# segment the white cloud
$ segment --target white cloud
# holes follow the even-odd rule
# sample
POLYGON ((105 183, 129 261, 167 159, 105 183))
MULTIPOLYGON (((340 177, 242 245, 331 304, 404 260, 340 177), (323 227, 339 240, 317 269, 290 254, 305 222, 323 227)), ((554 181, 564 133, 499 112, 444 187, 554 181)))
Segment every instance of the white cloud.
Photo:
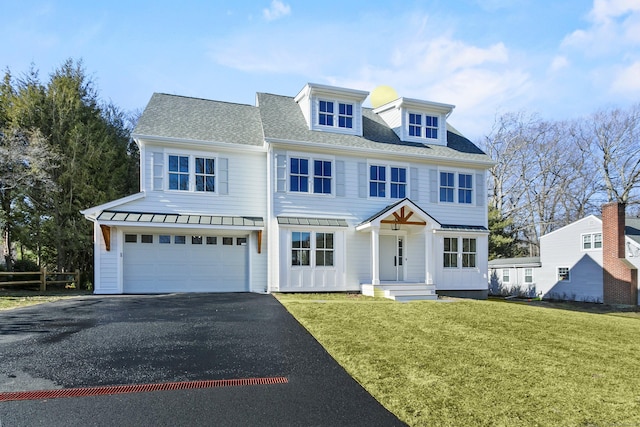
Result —
POLYGON ((588 18, 591 24, 586 28, 576 30, 567 36, 562 43, 562 47, 577 48, 590 55, 597 55, 610 54, 633 45, 640 43, 640 31, 637 26, 640 22, 640 0, 594 0, 593 7, 589 13, 588 18))
POLYGON ((569 61, 566 56, 561 55, 557 55, 553 60, 550 66, 550 71, 555 72, 565 68, 569 66, 569 61))
POLYGON ((291 21, 284 25, 268 29, 268 36, 260 27, 231 34, 224 40, 215 40, 208 55, 217 63, 249 73, 267 73, 285 75, 299 75, 303 80, 371 91, 379 85, 390 85, 402 96, 458 105, 456 119, 462 133, 469 129, 479 133, 492 120, 497 107, 514 100, 520 103, 528 97, 524 94, 531 86, 529 73, 522 68, 522 58, 515 60, 506 45, 501 42, 483 46, 459 39, 453 34, 450 25, 446 28, 435 18, 432 23, 426 15, 384 17, 379 24, 399 30, 377 34, 368 30, 378 24, 369 16, 361 21, 318 24, 312 28, 291 21), (308 49, 320 42, 331 49, 308 49), (478 110, 475 118, 465 120, 473 109, 478 110), (480 120, 476 117, 485 115, 486 119, 480 120))
POLYGON ((640 59, 627 67, 620 68, 616 70, 614 79, 611 86, 612 92, 627 97, 633 97, 637 98, 640 93, 640 59))
POLYGON ((290 15, 291 11, 291 7, 289 5, 282 2, 278 0, 272 0, 270 7, 263 9, 263 16, 267 21, 271 21, 279 19, 285 16, 290 15))

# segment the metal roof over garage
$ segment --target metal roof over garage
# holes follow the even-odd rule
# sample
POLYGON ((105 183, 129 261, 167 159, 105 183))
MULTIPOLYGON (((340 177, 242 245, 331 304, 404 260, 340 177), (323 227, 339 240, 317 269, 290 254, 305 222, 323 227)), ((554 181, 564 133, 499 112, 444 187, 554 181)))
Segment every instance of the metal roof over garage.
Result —
POLYGON ((345 219, 321 218, 293 217, 277 217, 278 224, 283 225, 295 225, 318 226, 324 226, 345 227, 349 227, 345 219))
POLYGON ((216 226, 264 227, 264 219, 260 217, 236 216, 218 216, 206 215, 153 213, 135 212, 109 211, 104 211, 98 216, 97 220, 101 222, 119 222, 142 223, 167 224, 181 224, 216 226))

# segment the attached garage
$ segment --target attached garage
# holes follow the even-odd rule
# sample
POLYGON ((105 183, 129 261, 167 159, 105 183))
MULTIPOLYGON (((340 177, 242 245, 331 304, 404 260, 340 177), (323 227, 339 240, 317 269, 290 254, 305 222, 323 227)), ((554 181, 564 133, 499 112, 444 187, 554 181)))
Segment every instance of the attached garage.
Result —
POLYGON ((123 293, 210 292, 245 292, 249 290, 248 275, 248 236, 216 235, 188 235, 180 232, 171 234, 125 233, 123 252, 123 293))
POLYGON ((99 250, 95 257, 96 271, 100 271, 94 292, 102 294, 140 294, 186 292, 264 292, 266 288, 266 258, 262 250, 262 237, 265 223, 261 217, 147 213, 103 210, 96 219, 94 236, 100 243, 99 250))

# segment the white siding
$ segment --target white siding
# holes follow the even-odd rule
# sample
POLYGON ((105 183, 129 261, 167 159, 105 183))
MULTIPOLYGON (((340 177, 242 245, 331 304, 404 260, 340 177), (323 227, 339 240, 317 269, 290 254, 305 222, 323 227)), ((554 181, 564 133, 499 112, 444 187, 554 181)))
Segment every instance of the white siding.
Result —
POLYGON ((541 237, 541 246, 540 250, 542 267, 537 281, 538 289, 546 298, 555 298, 580 301, 602 302, 603 294, 602 249, 582 250, 582 244, 581 235, 587 233, 601 233, 602 229, 601 220, 592 215, 541 237), (570 271, 570 281, 558 281, 557 276, 557 267, 568 267, 570 271))
POLYGON ((113 227, 110 230, 111 238, 110 251, 106 252, 106 246, 102 232, 98 224, 94 224, 94 237, 96 244, 94 249, 95 273, 94 293, 99 294, 116 294, 122 292, 120 278, 119 262, 120 260, 121 244, 117 228, 113 227))
MULTIPOLYGON (((436 290, 487 290, 488 286, 488 257, 487 253, 488 243, 488 239, 487 235, 475 235, 455 233, 437 233, 436 238, 435 250, 436 254, 436 290), (457 268, 444 268, 444 237, 455 237, 453 238, 468 237, 475 238, 477 247, 476 268, 461 268, 461 258, 459 256, 457 268)), ((458 251, 462 251, 461 246, 458 251)))

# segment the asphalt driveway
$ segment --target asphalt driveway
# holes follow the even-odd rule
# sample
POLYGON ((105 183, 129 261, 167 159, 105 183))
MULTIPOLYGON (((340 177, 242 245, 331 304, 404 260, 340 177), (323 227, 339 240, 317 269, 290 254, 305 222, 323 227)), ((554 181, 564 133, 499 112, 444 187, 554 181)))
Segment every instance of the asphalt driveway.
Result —
POLYGON ((282 377, 289 381, 283 384, 264 384, 145 392, 65 398, 0 402, 0 426, 178 426, 261 425, 288 426, 403 425, 353 380, 272 296, 252 294, 172 294, 148 296, 93 296, 7 311, 0 311, 0 392, 122 385, 155 384, 173 382, 282 377))

